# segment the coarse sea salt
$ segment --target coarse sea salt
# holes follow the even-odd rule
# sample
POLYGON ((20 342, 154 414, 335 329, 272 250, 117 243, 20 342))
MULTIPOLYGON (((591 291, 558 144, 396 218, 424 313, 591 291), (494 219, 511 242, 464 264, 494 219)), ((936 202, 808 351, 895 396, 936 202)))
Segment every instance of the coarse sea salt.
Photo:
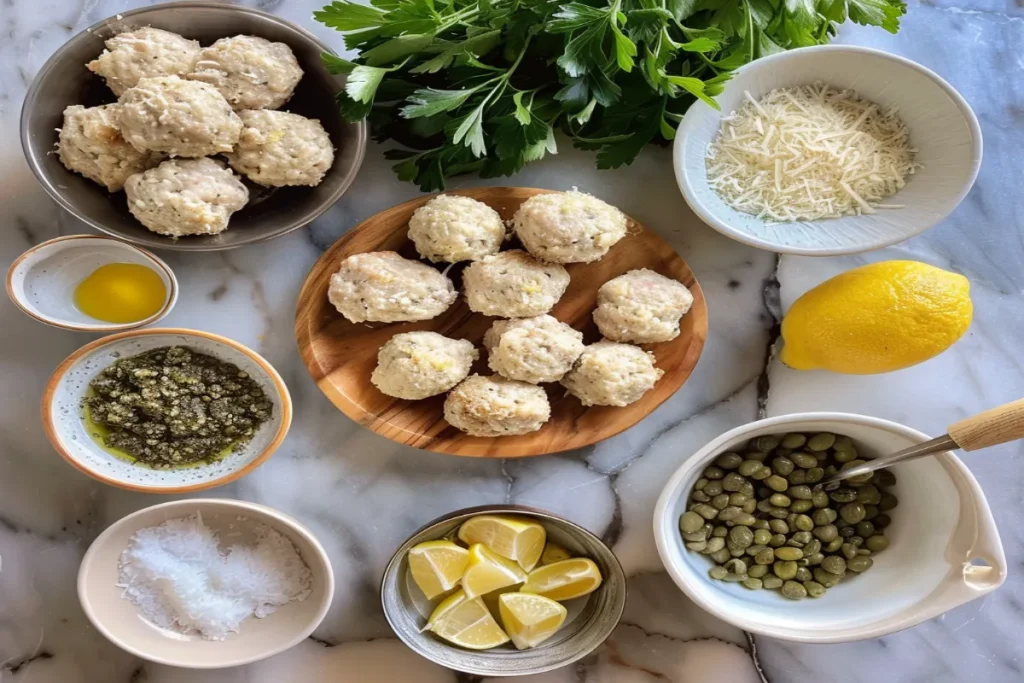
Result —
MULTIPOLYGON (((254 543, 229 545, 222 549, 216 532, 204 523, 200 513, 170 520, 158 525, 137 530, 119 559, 119 587, 124 588, 123 596, 139 607, 144 617, 161 627, 171 629, 183 634, 197 634, 208 640, 222 640, 230 633, 238 631, 242 622, 250 616, 265 617, 289 602, 303 600, 310 595, 312 576, 293 543, 280 533, 263 524, 256 523, 251 526, 254 543)), ((240 517, 236 523, 242 527, 248 522, 240 517)))

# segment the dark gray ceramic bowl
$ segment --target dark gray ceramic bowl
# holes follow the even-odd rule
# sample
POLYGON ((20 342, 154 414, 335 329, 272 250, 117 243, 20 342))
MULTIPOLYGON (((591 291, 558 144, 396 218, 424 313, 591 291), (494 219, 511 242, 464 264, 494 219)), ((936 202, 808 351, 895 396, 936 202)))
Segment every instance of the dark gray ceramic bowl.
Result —
POLYGON ((367 135, 365 122, 347 124, 338 113, 334 97, 345 81, 327 72, 321 64, 320 54, 331 49, 305 30, 269 14, 249 8, 208 2, 179 2, 125 12, 95 24, 66 42, 41 68, 26 94, 21 115, 21 142, 30 167, 46 191, 65 209, 100 231, 149 248, 202 251, 227 249, 274 238, 306 225, 333 205, 351 184, 363 160, 367 135), (290 45, 305 74, 285 110, 320 120, 337 150, 334 164, 320 185, 313 187, 290 187, 273 190, 250 184, 250 204, 232 216, 229 229, 220 235, 183 237, 177 241, 148 231, 129 214, 124 193, 108 193, 103 187, 65 168, 53 152, 65 107, 74 104, 93 106, 116 101, 104 82, 83 66, 102 52, 104 41, 117 33, 148 25, 174 32, 208 45, 222 37, 247 33, 290 45))
POLYGON ((435 520, 419 530, 398 549, 386 568, 382 582, 381 595, 385 616, 397 636, 416 653, 444 667, 484 677, 540 674, 578 661, 597 648, 609 637, 621 618, 626 602, 626 580, 620 564, 608 546, 586 529, 555 515, 530 507, 515 505, 495 505, 462 509, 435 520), (484 514, 506 514, 529 518, 545 526, 548 539, 560 545, 576 557, 588 557, 596 563, 603 577, 602 585, 585 599, 584 604, 570 605, 584 599, 567 602, 570 617, 556 634, 536 648, 518 651, 510 643, 490 650, 474 651, 449 644, 422 629, 427 619, 417 608, 423 606, 415 596, 408 574, 407 554, 410 549, 421 542, 445 538, 471 517, 484 514))

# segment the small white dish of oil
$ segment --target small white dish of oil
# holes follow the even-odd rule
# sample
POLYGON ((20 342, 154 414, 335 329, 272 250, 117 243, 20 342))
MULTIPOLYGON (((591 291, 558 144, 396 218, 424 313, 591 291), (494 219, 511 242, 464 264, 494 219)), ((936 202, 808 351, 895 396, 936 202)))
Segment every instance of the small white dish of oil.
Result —
POLYGON ((178 285, 172 270, 165 262, 150 252, 120 240, 91 235, 74 235, 52 239, 34 247, 20 256, 9 269, 6 282, 8 296, 27 315, 46 324, 68 330, 105 333, 133 329, 157 322, 169 313, 177 301, 178 285))

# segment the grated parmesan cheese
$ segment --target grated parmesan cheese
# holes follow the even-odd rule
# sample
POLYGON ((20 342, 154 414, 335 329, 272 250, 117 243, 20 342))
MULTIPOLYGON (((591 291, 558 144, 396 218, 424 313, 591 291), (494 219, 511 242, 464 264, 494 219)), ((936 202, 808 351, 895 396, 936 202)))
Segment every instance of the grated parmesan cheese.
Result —
POLYGON ((124 591, 123 596, 139 607, 143 616, 159 626, 185 634, 197 634, 208 640, 223 640, 230 632, 237 632, 242 621, 251 616, 263 618, 289 602, 305 600, 310 593, 312 575, 292 542, 280 533, 262 524, 251 526, 254 545, 230 545, 222 551, 216 534, 198 514, 169 520, 159 525, 141 529, 134 534, 119 559, 119 585, 124 591))
POLYGON ((909 146, 909 131, 894 107, 885 108, 861 98, 853 90, 838 90, 817 82, 811 86, 772 90, 758 102, 746 91, 743 107, 723 118, 717 138, 707 147, 706 163, 709 186, 732 208, 772 221, 799 221, 875 213, 876 208, 901 208, 897 205, 879 205, 906 185, 906 178, 919 168, 914 159, 916 150, 909 146))

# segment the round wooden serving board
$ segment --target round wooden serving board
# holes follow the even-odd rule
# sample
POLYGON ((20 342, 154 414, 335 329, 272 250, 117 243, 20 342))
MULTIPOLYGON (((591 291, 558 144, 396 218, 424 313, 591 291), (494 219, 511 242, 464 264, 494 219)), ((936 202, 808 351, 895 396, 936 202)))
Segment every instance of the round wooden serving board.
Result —
MULTIPOLYGON (((392 250, 412 259, 419 258, 411 241, 407 239, 407 224, 414 211, 435 195, 414 199, 378 213, 353 228, 322 255, 309 274, 297 299, 296 334, 300 354, 317 385, 342 412, 375 432, 403 444, 447 454, 476 457, 522 457, 560 452, 593 444, 635 425, 675 392, 686 380, 699 359, 707 333, 707 310, 703 293, 691 270, 671 247, 652 231, 631 219, 630 231, 601 261, 566 265, 572 280, 565 294, 550 314, 584 332, 588 345, 601 338, 591 318, 598 288, 606 281, 633 269, 648 268, 684 283, 694 295, 693 307, 681 320, 681 334, 673 341, 644 346, 655 353, 658 365, 666 375, 638 401, 626 407, 585 407, 558 384, 546 385, 553 413, 549 422, 539 431, 525 435, 487 438, 469 436, 448 425, 443 416, 444 395, 414 402, 383 395, 370 381, 380 347, 396 333, 426 329, 476 343, 482 355, 472 371, 490 375, 481 341, 493 318, 471 312, 461 297, 445 313, 431 320, 412 323, 353 324, 341 316, 328 300, 329 281, 343 259, 358 253, 392 250)), ((493 207, 507 221, 525 199, 549 190, 525 188, 492 187, 448 192, 474 198, 493 207)), ((449 273, 458 288, 461 284, 461 273, 466 264, 457 264, 449 273)))

